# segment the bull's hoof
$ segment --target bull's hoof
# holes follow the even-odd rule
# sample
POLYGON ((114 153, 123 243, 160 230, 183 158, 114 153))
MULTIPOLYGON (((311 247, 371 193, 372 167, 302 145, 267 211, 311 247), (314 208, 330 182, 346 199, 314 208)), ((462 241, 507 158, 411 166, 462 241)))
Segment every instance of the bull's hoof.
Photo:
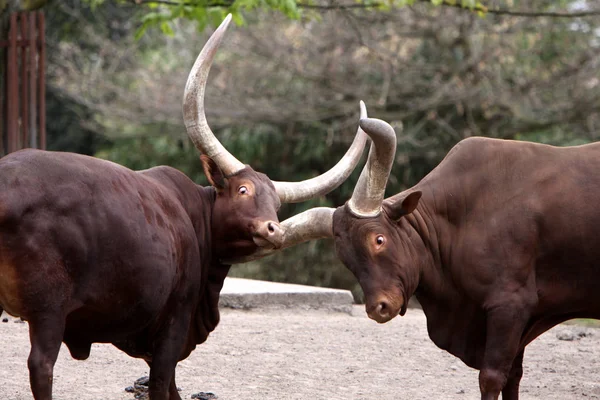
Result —
MULTIPOLYGON (((139 378, 135 381, 133 386, 129 386, 124 389, 127 392, 133 394, 136 400, 148 400, 149 398, 148 394, 149 386, 149 376, 144 376, 139 378)), ((178 391, 181 391, 181 388, 177 388, 178 391)))

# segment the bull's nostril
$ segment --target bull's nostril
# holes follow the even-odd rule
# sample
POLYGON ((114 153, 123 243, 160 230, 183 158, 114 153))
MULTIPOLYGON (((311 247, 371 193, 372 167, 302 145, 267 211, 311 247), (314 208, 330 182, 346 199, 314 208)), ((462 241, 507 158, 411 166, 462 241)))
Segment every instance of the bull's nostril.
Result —
POLYGON ((380 315, 386 314, 388 311, 388 306, 385 302, 381 302, 378 306, 378 310, 380 315))
POLYGON ((271 222, 269 222, 267 226, 268 230, 270 233, 274 233, 275 231, 275 227, 273 223, 271 222))

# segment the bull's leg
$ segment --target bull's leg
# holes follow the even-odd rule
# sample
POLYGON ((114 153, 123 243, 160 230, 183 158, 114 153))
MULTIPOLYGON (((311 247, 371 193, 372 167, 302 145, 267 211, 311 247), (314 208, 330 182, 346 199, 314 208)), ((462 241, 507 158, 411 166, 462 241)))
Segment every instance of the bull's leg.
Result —
POLYGON ((175 371, 177 363, 182 352, 182 347, 187 336, 190 318, 190 312, 185 312, 183 317, 181 314, 175 314, 167 324, 165 331, 159 340, 153 352, 152 361, 150 369, 149 394, 150 400, 179 400, 181 399, 176 389, 175 380, 175 371))
POLYGON ((519 387, 523 372, 522 364, 524 355, 524 349, 518 353, 513 362, 512 367, 509 373, 507 381, 502 392, 502 400, 518 400, 519 394, 519 387))
MULTIPOLYGON (((482 400, 497 400, 501 392, 507 384, 514 360, 519 352, 520 339, 528 318, 528 312, 522 307, 518 307, 513 304, 494 308, 487 312, 487 333, 484 358, 479 376, 479 381, 482 400)), ((518 400, 518 391, 515 397, 510 397, 511 400, 518 400)))
MULTIPOLYGON (((181 398, 179 392, 178 392, 175 380, 175 372, 174 372, 169 385, 169 400, 181 400, 181 398)), ((152 368, 152 362, 150 361, 146 361, 149 367, 152 368)))
POLYGON ((175 372, 174 372, 170 383, 169 390, 169 400, 181 400, 180 394, 179 394, 175 380, 175 372))
POLYGON ((47 313, 42 315, 37 315, 29 318, 29 332, 31 345, 31 349, 28 361, 28 366, 30 374, 30 383, 33 396, 35 400, 51 400, 52 396, 53 370, 60 348, 64 332, 65 324, 65 316, 47 313))

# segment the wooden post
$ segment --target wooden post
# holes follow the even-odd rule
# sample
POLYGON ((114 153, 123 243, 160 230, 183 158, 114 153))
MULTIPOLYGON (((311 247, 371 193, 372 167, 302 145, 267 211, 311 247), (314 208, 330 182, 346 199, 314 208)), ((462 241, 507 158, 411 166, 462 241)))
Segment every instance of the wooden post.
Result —
POLYGON ((10 18, 8 53, 8 60, 7 87, 8 91, 7 106, 7 149, 9 153, 17 150, 18 137, 17 133, 18 105, 18 84, 17 61, 17 14, 12 14, 10 18))
POLYGON ((20 65, 21 71, 21 119, 20 117, 21 125, 20 148, 24 148, 28 146, 28 128, 29 124, 28 117, 29 113, 28 106, 28 76, 27 72, 28 62, 28 47, 25 42, 28 31, 27 16, 25 12, 20 13, 21 31, 21 61, 20 65))
POLYGON ((38 68, 39 74, 39 118, 40 140, 40 149, 46 150, 46 105, 45 98, 46 94, 45 87, 45 58, 46 54, 45 43, 45 20, 43 12, 39 10, 38 15, 38 21, 39 43, 40 47, 38 68))
MULTIPOLYGON (((5 149, 6 146, 5 143, 6 117, 5 118, 6 108, 6 90, 7 74, 6 61, 7 59, 4 47, 0 46, 0 74, 3 76, 0 76, 0 143, 0 158, 6 154, 5 149)), ((0 28, 2 27, 0 21, 0 28)), ((1 34, 2 30, 0 29, 0 32, 1 34)))
POLYGON ((30 146, 33 148, 37 148, 38 139, 37 138, 37 90, 36 85, 37 60, 36 21, 36 17, 35 13, 30 13, 29 17, 29 34, 28 36, 30 53, 29 56, 29 110, 30 142, 30 146))

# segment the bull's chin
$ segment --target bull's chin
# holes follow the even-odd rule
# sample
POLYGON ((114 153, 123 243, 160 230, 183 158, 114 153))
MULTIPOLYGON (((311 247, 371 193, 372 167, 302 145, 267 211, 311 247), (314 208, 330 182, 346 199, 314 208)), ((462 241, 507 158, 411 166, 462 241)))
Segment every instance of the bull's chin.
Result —
POLYGON ((393 319, 397 316, 399 315, 399 309, 398 311, 384 315, 369 315, 368 313, 369 318, 370 318, 380 324, 383 324, 393 319))

